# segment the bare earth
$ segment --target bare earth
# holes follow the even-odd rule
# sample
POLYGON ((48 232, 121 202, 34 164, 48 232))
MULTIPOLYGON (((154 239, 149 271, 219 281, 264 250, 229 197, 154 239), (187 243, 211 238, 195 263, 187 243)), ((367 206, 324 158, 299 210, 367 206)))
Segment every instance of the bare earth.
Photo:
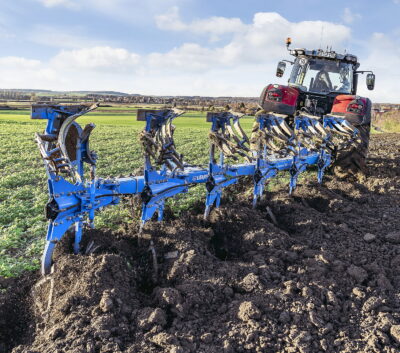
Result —
POLYGON ((126 226, 126 232, 115 234, 99 231, 86 232, 83 248, 94 240, 94 252, 87 255, 71 256, 71 239, 67 239, 59 246, 54 273, 45 280, 33 275, 11 280, 0 280, 0 298, 0 352, 37 353, 198 352, 400 352, 400 140, 397 134, 373 135, 368 163, 370 174, 365 182, 342 180, 327 175, 324 186, 319 186, 312 180, 300 186, 293 197, 288 197, 286 185, 276 192, 270 193, 257 210, 252 211, 250 197, 241 196, 235 204, 226 205, 212 213, 210 222, 203 222, 199 206, 182 219, 149 224, 139 244, 137 237, 137 225, 126 226), (150 234, 154 241, 158 263, 158 277, 154 278, 153 261, 149 247, 150 234), (275 226, 265 208, 269 206, 276 218, 275 226))

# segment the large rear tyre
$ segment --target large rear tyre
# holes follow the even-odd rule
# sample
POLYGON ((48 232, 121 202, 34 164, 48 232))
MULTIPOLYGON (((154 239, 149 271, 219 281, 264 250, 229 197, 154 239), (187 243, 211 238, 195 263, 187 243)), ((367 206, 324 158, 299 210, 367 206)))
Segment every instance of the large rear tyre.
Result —
POLYGON ((369 141, 370 137, 370 124, 366 125, 356 126, 360 133, 360 142, 355 145, 350 146, 349 148, 338 152, 337 156, 335 161, 333 170, 336 175, 340 177, 345 177, 351 175, 365 175, 367 171, 366 164, 366 160, 368 152, 369 141))
POLYGON ((372 104, 370 100, 366 98, 366 107, 364 116, 359 118, 355 117, 346 117, 349 123, 359 130, 360 136, 359 134, 360 139, 347 148, 338 152, 333 169, 335 174, 340 177, 344 177, 352 175, 360 177, 364 179, 367 173, 366 162, 370 137, 371 121, 371 114, 372 104))

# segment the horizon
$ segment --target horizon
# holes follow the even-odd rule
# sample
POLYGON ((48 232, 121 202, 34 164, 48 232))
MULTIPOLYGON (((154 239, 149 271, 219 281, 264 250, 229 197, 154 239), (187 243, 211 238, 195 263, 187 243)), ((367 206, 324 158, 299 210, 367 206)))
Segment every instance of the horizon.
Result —
POLYGON ((377 84, 374 91, 367 91, 364 74, 360 78, 358 94, 369 97, 374 102, 400 103, 397 87, 400 76, 400 27, 396 21, 400 12, 400 0, 386 0, 377 7, 375 2, 357 0, 350 3, 340 0, 332 4, 314 0, 270 2, 266 4, 260 0, 251 0, 245 4, 229 3, 225 0, 210 3, 197 0, 152 0, 144 3, 134 0, 18 0, 2 4, 0 15, 0 41, 3 51, 0 61, 0 85, 6 89, 24 89, 29 86, 38 89, 58 91, 114 91, 155 96, 252 97, 257 97, 268 83, 286 83, 288 72, 280 79, 275 76, 276 63, 282 59, 290 59, 284 43, 286 37, 292 37, 292 47, 315 49, 331 46, 338 52, 348 52, 358 56, 361 70, 374 70, 377 84))
MULTIPOLYGON (((167 97, 189 97, 210 98, 214 99, 225 98, 238 98, 255 99, 259 99, 259 96, 231 96, 227 95, 223 96, 201 95, 157 95, 150 94, 132 93, 117 91, 107 90, 109 91, 101 90, 96 91, 92 90, 69 90, 67 91, 59 90, 37 89, 13 88, 6 89, 1 87, 0 90, 11 91, 18 91, 27 93, 40 92, 66 93, 83 93, 83 92, 91 94, 97 94, 95 93, 107 95, 107 93, 113 94, 117 96, 121 94, 129 96, 141 96, 158 97, 162 98, 167 97)), ((373 104, 386 105, 384 104, 395 105, 400 105, 400 103, 395 103, 387 101, 374 101, 373 104)))

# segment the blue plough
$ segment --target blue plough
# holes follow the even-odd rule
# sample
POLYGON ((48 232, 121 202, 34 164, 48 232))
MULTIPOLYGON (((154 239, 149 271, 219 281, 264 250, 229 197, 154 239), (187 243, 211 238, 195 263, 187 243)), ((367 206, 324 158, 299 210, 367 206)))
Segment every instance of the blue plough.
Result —
POLYGON ((250 140, 240 126, 241 113, 229 112, 208 113, 207 121, 211 123, 210 138, 211 145, 208 168, 187 164, 175 149, 173 120, 184 113, 176 109, 154 110, 139 110, 136 118, 145 122, 145 128, 140 136, 144 151, 144 176, 104 179, 96 176, 96 153, 90 150, 89 137, 95 126, 90 123, 83 128, 76 122, 77 118, 97 108, 97 105, 89 106, 33 105, 31 119, 47 119, 47 125, 44 134, 36 134, 36 139, 46 168, 49 192, 49 200, 46 206, 46 216, 49 222, 41 269, 43 274, 48 274, 51 270, 54 247, 67 231, 75 231, 74 253, 79 253, 84 226, 94 227, 95 212, 105 206, 119 204, 121 196, 139 194, 142 201, 141 227, 156 214, 161 222, 166 199, 188 191, 192 185, 205 184, 207 192, 204 218, 208 217, 212 207, 219 207, 223 189, 228 186, 237 183, 242 176, 252 176, 254 181, 253 207, 263 195, 265 183, 282 171, 290 171, 289 193, 293 192, 297 183, 298 176, 310 166, 316 166, 318 180, 321 184, 324 172, 332 162, 336 150, 357 140, 359 132, 341 117, 325 116, 322 122, 316 117, 304 114, 297 115, 289 127, 287 116, 272 113, 257 115, 250 140), (239 165, 230 163, 240 160, 239 165))

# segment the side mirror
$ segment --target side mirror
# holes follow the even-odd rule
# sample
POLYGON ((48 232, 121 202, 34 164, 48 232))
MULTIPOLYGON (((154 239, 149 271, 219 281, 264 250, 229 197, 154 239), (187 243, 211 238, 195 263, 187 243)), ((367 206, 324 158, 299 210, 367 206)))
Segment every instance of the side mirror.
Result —
POLYGON ((276 76, 278 77, 282 77, 286 68, 286 63, 282 61, 281 60, 278 64, 276 72, 276 76))
POLYGON ((375 75, 373 73, 369 73, 368 75, 367 73, 366 79, 366 83, 367 87, 369 90, 373 90, 375 85, 375 75))

